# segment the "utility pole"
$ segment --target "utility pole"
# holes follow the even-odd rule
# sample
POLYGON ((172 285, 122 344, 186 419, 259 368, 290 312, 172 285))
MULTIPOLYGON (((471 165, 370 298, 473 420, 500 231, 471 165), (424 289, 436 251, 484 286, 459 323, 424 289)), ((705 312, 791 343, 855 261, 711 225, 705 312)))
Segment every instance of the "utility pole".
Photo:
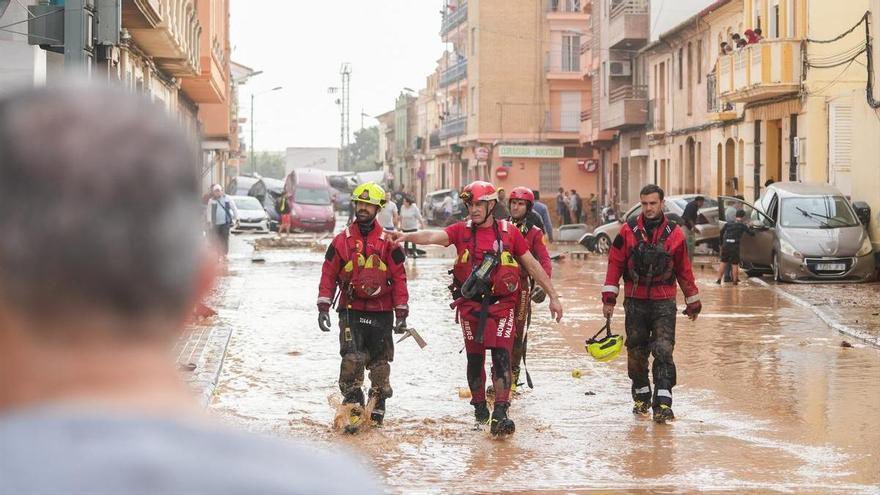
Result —
POLYGON ((348 147, 350 143, 350 80, 352 69, 350 63, 343 63, 340 68, 341 83, 341 87, 328 87, 328 94, 340 93, 340 97, 335 100, 335 103, 340 106, 340 140, 339 159, 341 170, 346 171, 349 169, 348 164, 348 147))

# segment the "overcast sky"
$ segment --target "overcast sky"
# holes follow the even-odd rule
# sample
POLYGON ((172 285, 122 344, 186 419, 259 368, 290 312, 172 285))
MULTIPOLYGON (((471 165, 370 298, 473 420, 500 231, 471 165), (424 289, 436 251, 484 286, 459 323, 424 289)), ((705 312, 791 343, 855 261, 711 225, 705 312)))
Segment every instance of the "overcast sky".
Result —
MULTIPOLYGON (((339 68, 342 62, 351 62, 353 71, 351 86, 351 128, 353 132, 361 126, 361 109, 371 117, 364 117, 365 127, 377 123, 372 117, 391 109, 403 86, 418 90, 424 86, 426 77, 433 69, 444 48, 439 36, 441 0, 231 0, 231 39, 234 61, 264 72, 241 89, 241 105, 244 118, 249 116, 251 91, 256 93, 254 128, 256 149, 279 151, 292 146, 339 146, 339 110, 327 88, 340 85, 339 68), (282 91, 259 94, 276 86, 284 86, 282 91)), ((652 0, 654 32, 663 32, 714 0, 652 0)), ((250 128, 245 125, 248 141, 250 128)))

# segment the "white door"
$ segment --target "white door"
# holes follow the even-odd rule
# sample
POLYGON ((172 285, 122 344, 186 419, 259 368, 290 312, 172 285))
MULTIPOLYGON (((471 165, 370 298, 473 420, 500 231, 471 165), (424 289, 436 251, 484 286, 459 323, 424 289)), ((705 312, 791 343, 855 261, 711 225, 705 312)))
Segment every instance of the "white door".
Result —
POLYGON ((560 114, 560 130, 566 132, 578 132, 580 128, 581 98, 582 93, 578 91, 560 92, 561 111, 560 114))

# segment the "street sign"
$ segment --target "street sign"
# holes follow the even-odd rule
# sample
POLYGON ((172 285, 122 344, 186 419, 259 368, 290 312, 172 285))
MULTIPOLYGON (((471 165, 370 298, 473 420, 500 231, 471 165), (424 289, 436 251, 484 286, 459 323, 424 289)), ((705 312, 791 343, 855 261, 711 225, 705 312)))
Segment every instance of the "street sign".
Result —
POLYGON ((504 179, 508 177, 509 173, 506 167, 500 167, 498 168, 497 168, 495 173, 497 178, 502 179, 504 179))
POLYGON ((474 150, 475 157, 478 161, 479 160, 483 161, 488 160, 489 155, 489 151, 488 148, 484 147, 479 147, 474 150))
POLYGON ((564 147, 558 146, 529 146, 507 145, 503 145, 499 147, 499 154, 501 157, 520 158, 553 158, 560 159, 564 157, 564 147))

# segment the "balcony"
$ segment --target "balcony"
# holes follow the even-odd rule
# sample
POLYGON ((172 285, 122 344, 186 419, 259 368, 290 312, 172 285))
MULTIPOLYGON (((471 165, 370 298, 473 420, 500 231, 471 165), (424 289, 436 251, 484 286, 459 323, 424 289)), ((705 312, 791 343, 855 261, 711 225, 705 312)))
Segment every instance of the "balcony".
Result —
POLYGON ((548 20, 552 21, 556 20, 581 21, 587 21, 590 15, 584 11, 582 0, 547 0, 546 8, 548 20))
POLYGON ((713 73, 706 76, 707 90, 707 118, 711 121, 725 121, 737 119, 738 115, 732 103, 726 102, 722 104, 718 95, 717 78, 716 74, 713 73))
POLYGON ((583 78, 582 72, 581 55, 579 52, 579 47, 575 47, 574 50, 562 50, 554 52, 547 52, 545 58, 545 71, 547 79, 579 80, 583 78))
MULTIPOLYGON (((210 22, 211 19, 215 19, 222 15, 222 2, 198 1, 198 14, 206 28, 199 40, 201 53, 201 72, 194 77, 183 78, 181 84, 182 89, 193 102, 201 104, 224 104, 227 100, 228 79, 230 72, 228 54, 228 18, 223 22, 210 22)), ((223 109, 217 109, 218 116, 223 113, 223 109)), ((218 134, 222 129, 222 125, 217 125, 218 134)))
POLYGON ((461 59, 460 61, 450 66, 441 73, 439 81, 440 87, 444 87, 449 86, 467 78, 467 59, 461 59))
POLYGON ((180 77, 190 77, 199 74, 201 50, 200 39, 202 28, 194 4, 191 0, 182 3, 169 0, 126 0, 123 4, 123 27, 128 31, 138 47, 155 60, 158 67, 171 76, 180 77))
POLYGON ((644 46, 648 41, 650 30, 650 10, 648 0, 612 0, 610 11, 608 28, 610 49, 636 50, 644 46))
POLYGON ((718 93, 723 102, 744 103, 758 101, 778 96, 797 93, 801 86, 801 42, 797 40, 765 40, 756 44, 748 45, 736 53, 719 57, 717 67, 718 93))
POLYGON ((450 116, 445 119, 439 132, 439 138, 443 140, 460 136, 465 134, 467 130, 467 116, 453 117, 450 116))
POLYGON ((645 125, 647 121, 648 110, 647 105, 647 87, 627 85, 616 88, 609 93, 609 104, 607 112, 602 115, 601 126, 602 130, 620 130, 632 127, 645 125))
POLYGON ((468 17, 468 5, 466 1, 459 3, 458 7, 444 15, 441 27, 441 36, 445 36, 465 21, 468 17))
POLYGON ((592 71, 593 61, 593 39, 591 35, 588 35, 582 43, 580 47, 580 75, 582 79, 590 76, 592 71))
POLYGON ((583 111, 551 111, 545 113, 544 131, 552 133, 576 133, 580 132, 583 111))

